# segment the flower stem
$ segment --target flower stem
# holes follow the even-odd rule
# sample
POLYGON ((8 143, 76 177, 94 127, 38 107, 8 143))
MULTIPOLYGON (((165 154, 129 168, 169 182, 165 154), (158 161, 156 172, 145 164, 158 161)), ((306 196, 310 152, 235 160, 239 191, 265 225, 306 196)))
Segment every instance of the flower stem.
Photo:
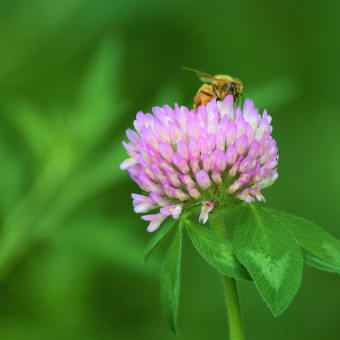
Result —
MULTIPOLYGON (((240 307, 236 283, 235 279, 227 276, 222 276, 225 294, 225 301, 227 309, 228 315, 228 319, 230 331, 230 340, 244 340, 244 336, 242 326, 240 307)), ((212 224, 213 228, 217 234, 224 238, 226 237, 226 231, 224 226, 221 220, 221 216, 216 215, 212 215, 212 224)))
POLYGON ((228 314, 230 333, 230 340, 244 340, 242 325, 240 309, 239 301, 235 279, 225 276, 223 277, 223 282, 225 293, 225 298, 228 314))

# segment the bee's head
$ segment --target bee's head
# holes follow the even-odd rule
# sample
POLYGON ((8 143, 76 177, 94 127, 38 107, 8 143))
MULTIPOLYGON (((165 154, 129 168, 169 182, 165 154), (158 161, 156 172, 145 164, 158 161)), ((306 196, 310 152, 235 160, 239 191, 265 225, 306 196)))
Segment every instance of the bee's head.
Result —
POLYGON ((242 83, 238 80, 234 80, 230 82, 229 87, 229 93, 233 95, 234 96, 238 96, 242 91, 243 87, 242 83))
POLYGON ((236 92, 237 93, 239 94, 242 93, 243 87, 243 85, 241 81, 237 80, 234 81, 236 92))
POLYGON ((229 86, 229 93, 233 95, 237 94, 236 93, 236 85, 234 81, 232 81, 229 86))

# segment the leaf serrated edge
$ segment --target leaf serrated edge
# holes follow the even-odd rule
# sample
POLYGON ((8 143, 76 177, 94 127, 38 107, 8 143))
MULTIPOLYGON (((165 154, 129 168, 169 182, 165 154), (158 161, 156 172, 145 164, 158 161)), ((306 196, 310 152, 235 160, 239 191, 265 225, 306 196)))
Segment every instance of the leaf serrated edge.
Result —
MULTIPOLYGON (((303 263, 304 265, 302 248, 286 226, 276 217, 278 216, 274 216, 274 217, 285 230, 291 235, 297 246, 297 249, 299 252, 302 264, 301 273, 296 291, 289 301, 289 303, 284 307, 286 308, 277 308, 273 309, 271 305, 269 303, 265 298, 258 286, 258 283, 255 281, 250 272, 249 273, 253 280, 255 286, 258 291, 268 307, 272 313, 274 317, 277 317, 283 314, 283 313, 289 306, 292 302, 298 290, 301 285, 303 273, 303 263)), ((246 264, 244 264, 241 258, 242 256, 236 249, 235 252, 236 256, 241 263, 247 268, 246 264)), ((247 210, 248 209, 244 209, 239 219, 237 224, 236 229, 239 228, 240 223, 241 219, 247 210)), ((249 204, 248 208, 253 211, 256 211, 257 207, 255 204, 249 204)), ((261 209, 268 210, 272 210, 274 209, 262 208, 261 206, 261 209)))
MULTIPOLYGON (((221 271, 219 267, 215 265, 213 261, 207 258, 204 253, 202 253, 200 249, 197 245, 195 240, 193 236, 193 233, 199 233, 198 228, 190 221, 184 221, 186 226, 186 230, 189 237, 193 245, 196 250, 205 261, 220 273, 220 274, 229 276, 239 280, 247 281, 251 281, 252 280, 247 270, 238 260, 234 252, 231 253, 234 254, 235 260, 235 261, 239 263, 240 266, 244 268, 244 270, 245 274, 243 275, 238 273, 232 272, 232 270, 225 271, 221 271)), ((209 229, 205 230, 215 234, 216 238, 221 238, 221 241, 227 243, 226 240, 223 239, 213 231, 209 229)), ((233 248, 232 242, 230 245, 232 250, 233 248)))
POLYGON ((178 228, 164 260, 161 269, 161 301, 162 305, 163 313, 170 329, 176 334, 178 334, 177 325, 177 319, 178 313, 180 292, 181 278, 181 269, 182 247, 183 238, 182 227, 182 223, 180 223, 178 228), (175 297, 175 301, 170 302, 171 298, 169 293, 169 289, 166 289, 164 282, 167 278, 167 274, 165 270, 166 265, 171 257, 173 251, 175 246, 178 246, 178 255, 177 276, 176 278, 178 282, 177 286, 178 290, 175 297), (175 243, 178 242, 178 245, 175 243))
MULTIPOLYGON (((302 252, 304 263, 317 269, 324 271, 330 272, 336 274, 340 274, 340 268, 328 263, 324 260, 306 249, 290 229, 289 227, 285 227, 290 233, 296 241, 302 252)), ((311 224, 314 228, 318 229, 324 233, 329 237, 333 238, 334 240, 339 241, 336 237, 326 231, 325 229, 311 221, 299 216, 279 210, 273 209, 268 209, 266 210, 272 211, 279 214, 285 214, 298 220, 303 223, 311 224)))

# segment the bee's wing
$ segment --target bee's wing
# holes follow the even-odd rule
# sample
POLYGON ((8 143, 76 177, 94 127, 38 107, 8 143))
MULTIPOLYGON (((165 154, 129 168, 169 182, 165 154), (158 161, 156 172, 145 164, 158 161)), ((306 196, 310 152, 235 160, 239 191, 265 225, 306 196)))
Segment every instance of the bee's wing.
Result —
POLYGON ((199 76, 201 81, 211 83, 215 78, 215 77, 205 72, 204 72, 194 69, 182 66, 182 70, 183 69, 196 73, 199 76))
POLYGON ((201 82, 208 83, 212 83, 212 81, 216 78, 212 77, 209 77, 203 76, 199 78, 201 82))

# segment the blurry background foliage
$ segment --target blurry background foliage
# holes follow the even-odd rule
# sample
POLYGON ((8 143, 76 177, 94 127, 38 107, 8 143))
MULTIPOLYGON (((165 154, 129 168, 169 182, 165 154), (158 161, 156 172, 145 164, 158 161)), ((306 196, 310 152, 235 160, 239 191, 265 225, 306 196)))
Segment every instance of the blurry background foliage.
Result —
MULTIPOLYGON (((1 339, 174 339, 161 317, 159 295, 159 265, 164 252, 158 250, 148 264, 143 264, 143 249, 149 237, 145 224, 132 211, 130 193, 139 191, 126 172, 119 171, 119 164, 126 156, 121 143, 126 128, 131 127, 137 110, 151 111, 152 105, 180 103, 189 106, 199 83, 195 75, 181 70, 181 64, 212 73, 228 73, 243 80, 246 97, 251 97, 259 108, 267 108, 273 117, 274 135, 278 140, 280 156, 279 181, 264 193, 269 205, 308 218, 339 238, 340 141, 339 86, 340 68, 339 19, 340 3, 336 1, 311 2, 233 1, 216 2, 192 1, 183 2, 86 0, 1 0, 0 5, 0 220, 0 335, 1 339)), ((301 289, 292 305, 282 317, 274 319, 252 286, 246 283, 241 284, 241 300, 249 339, 329 339, 339 340, 340 277, 306 268, 301 289)), ((180 312, 180 339, 226 339, 225 314, 219 277, 185 241, 183 297, 180 312)))

